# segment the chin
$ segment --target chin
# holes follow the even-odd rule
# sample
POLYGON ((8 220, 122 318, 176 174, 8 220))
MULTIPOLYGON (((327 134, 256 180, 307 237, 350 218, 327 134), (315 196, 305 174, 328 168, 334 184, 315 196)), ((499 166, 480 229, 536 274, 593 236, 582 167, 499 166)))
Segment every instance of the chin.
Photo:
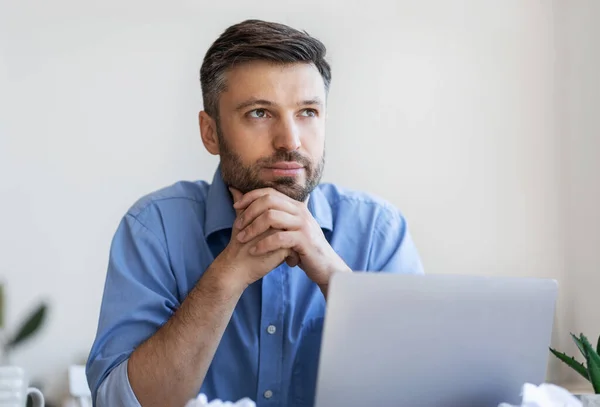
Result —
POLYGON ((272 188, 297 201, 302 202, 306 201, 310 192, 305 190, 307 189, 302 185, 297 183, 289 184, 284 184, 278 183, 274 185, 273 184, 272 188))

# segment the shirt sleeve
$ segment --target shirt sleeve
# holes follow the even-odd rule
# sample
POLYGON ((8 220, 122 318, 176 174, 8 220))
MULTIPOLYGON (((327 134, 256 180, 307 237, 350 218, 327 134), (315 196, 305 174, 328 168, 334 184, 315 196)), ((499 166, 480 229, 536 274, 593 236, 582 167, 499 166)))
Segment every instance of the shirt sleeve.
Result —
POLYGON ((408 228, 406 220, 402 214, 396 209, 384 207, 379 213, 372 236, 372 242, 369 260, 369 270, 373 271, 397 273, 412 274, 424 274, 423 266, 417 249, 408 228))
MULTIPOLYGON (((166 243, 158 209, 150 206, 140 215, 134 216, 129 212, 121 221, 112 242, 97 331, 86 365, 86 373, 95 407, 99 388, 109 374, 118 366, 126 366, 116 371, 114 378, 105 383, 103 394, 123 400, 132 400, 133 393, 127 378, 126 364, 122 364, 140 344, 155 333, 173 314, 179 306, 176 281, 170 266, 166 243)), ((103 400, 99 406, 114 405, 103 400)))
POLYGON ((94 405, 100 407, 141 407, 141 406, 132 389, 128 377, 127 370, 128 358, 126 360, 113 369, 99 386, 94 405))

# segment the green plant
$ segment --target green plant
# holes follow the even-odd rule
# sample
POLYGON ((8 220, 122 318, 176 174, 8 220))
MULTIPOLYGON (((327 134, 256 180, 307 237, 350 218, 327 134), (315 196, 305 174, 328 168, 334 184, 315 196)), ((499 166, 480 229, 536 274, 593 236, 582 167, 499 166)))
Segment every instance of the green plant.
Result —
MULTIPOLYGON (((7 356, 17 347, 35 334, 42 326, 45 320, 47 309, 47 305, 42 302, 25 318, 16 331, 11 335, 3 335, 0 339, 0 345, 2 349, 1 354, 6 360, 7 356)), ((4 286, 0 282, 0 332, 5 331, 4 326, 5 307, 4 294, 4 286)))
POLYGON ((600 338, 598 338, 596 348, 593 347, 585 335, 582 334, 578 337, 571 333, 571 336, 583 356, 585 363, 581 363, 574 358, 552 348, 550 348, 551 353, 591 383, 596 394, 600 394, 600 338))

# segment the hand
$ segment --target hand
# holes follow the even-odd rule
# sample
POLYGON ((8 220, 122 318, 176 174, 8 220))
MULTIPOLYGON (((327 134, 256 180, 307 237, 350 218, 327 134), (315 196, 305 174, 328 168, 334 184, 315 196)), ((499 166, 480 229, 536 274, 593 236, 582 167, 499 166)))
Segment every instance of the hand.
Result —
MULTIPOLYGON (((249 285, 261 278, 269 272, 280 265, 285 261, 292 264, 297 264, 299 260, 297 255, 291 248, 281 248, 262 254, 249 254, 250 249, 262 239, 266 239, 277 232, 274 230, 266 230, 258 235, 253 239, 243 242, 237 239, 238 231, 234 226, 231 239, 228 245, 217 257, 213 263, 223 269, 228 270, 233 278, 233 283, 242 285, 243 290, 249 285)), ((234 189, 230 189, 235 203, 242 198, 242 193, 234 189)), ((239 218, 244 211, 236 208, 236 214, 239 218)))
POLYGON ((304 270, 309 278, 319 285, 325 295, 331 275, 337 271, 351 271, 328 243, 319 225, 313 217, 305 204, 294 200, 272 188, 266 188, 251 191, 235 202, 234 209, 243 211, 234 224, 234 230, 239 231, 236 237, 239 242, 251 245, 250 254, 256 256, 261 256, 284 249, 290 249, 297 253, 299 260, 298 266, 304 270), (272 230, 276 232, 265 236, 264 234, 272 230))

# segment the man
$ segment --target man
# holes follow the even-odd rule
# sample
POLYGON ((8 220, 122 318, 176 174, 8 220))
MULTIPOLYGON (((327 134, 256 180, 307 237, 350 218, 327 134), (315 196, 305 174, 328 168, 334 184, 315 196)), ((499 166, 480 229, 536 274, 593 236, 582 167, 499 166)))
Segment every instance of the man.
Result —
POLYGON ((123 218, 113 239, 97 334, 87 365, 87 376, 96 406, 182 406, 199 393, 233 402, 248 396, 260 406, 312 406, 328 285, 332 274, 355 270, 408 273, 422 273, 421 263, 401 214, 388 203, 368 195, 320 183, 324 162, 325 122, 331 74, 323 44, 305 33, 280 24, 249 20, 228 28, 208 50, 200 70, 205 110, 199 113, 200 134, 207 151, 221 157, 213 182, 181 182, 151 194, 138 201, 123 218))

